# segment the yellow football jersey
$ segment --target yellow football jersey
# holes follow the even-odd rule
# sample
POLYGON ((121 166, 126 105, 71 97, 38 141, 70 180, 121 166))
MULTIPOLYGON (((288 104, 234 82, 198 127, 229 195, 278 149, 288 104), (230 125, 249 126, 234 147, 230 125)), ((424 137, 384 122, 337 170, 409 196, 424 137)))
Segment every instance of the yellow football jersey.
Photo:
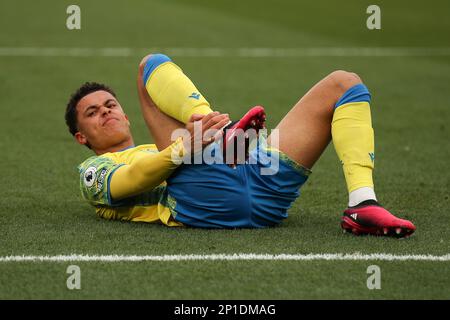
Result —
MULTIPOLYGON (((145 157, 149 153, 158 153, 158 150, 154 144, 147 144, 129 148, 119 152, 107 153, 97 156, 90 157, 78 166, 80 177, 80 190, 83 198, 95 207, 96 213, 101 217, 107 219, 141 222, 160 222, 169 226, 179 226, 183 225, 173 219, 172 214, 175 204, 168 194, 165 182, 149 191, 134 196, 119 200, 115 200, 111 198, 110 185, 111 178, 115 170, 124 165, 130 165, 141 157, 145 157)), ((161 165, 155 162, 155 166, 161 165)))

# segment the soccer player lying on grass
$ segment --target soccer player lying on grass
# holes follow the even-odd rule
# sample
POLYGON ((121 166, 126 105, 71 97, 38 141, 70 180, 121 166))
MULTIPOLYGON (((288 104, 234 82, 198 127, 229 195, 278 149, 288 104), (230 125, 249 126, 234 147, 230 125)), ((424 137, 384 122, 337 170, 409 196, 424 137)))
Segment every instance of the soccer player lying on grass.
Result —
POLYGON ((357 74, 344 71, 333 72, 313 86, 285 116, 276 128, 277 137, 272 133, 265 143, 246 154, 246 163, 234 156, 232 166, 223 163, 181 164, 179 160, 195 153, 193 146, 200 137, 203 150, 222 144, 226 150, 238 131, 263 128, 265 116, 263 107, 254 107, 239 121, 230 124, 228 115, 212 111, 209 104, 182 70, 165 55, 155 54, 144 58, 139 66, 138 89, 142 114, 156 144, 134 146, 128 119, 112 90, 102 84, 86 83, 72 95, 67 107, 65 118, 70 131, 79 143, 87 146, 97 154, 79 165, 81 194, 94 207, 98 215, 104 218, 131 221, 160 222, 169 226, 187 226, 205 228, 257 228, 277 225, 287 217, 287 211, 299 194, 299 189, 306 181, 311 169, 331 140, 342 163, 349 194, 348 206, 342 217, 341 228, 352 233, 405 237, 414 233, 415 227, 410 221, 397 218, 379 204, 375 195, 372 174, 374 166, 374 134, 371 124, 370 93, 357 74), (263 148, 267 157, 276 156, 278 167, 274 174, 261 174, 270 165, 259 155, 263 148), (184 128, 192 135, 178 138, 174 141, 171 137, 174 131, 184 128), (223 137, 216 134, 212 139, 202 136, 208 129, 222 130, 223 137), (194 134, 194 126, 202 124, 200 134, 194 134))

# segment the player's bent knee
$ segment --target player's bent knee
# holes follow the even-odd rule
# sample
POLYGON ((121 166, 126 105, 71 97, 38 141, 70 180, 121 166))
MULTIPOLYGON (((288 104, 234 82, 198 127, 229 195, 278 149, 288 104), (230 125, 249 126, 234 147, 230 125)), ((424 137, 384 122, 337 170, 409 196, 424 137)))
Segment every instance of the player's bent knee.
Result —
POLYGON ((338 96, 339 95, 345 92, 352 87, 358 84, 362 83, 362 81, 360 77, 355 73, 342 70, 338 70, 329 74, 327 78, 330 80, 330 83, 337 92, 338 96))
POLYGON ((329 76, 336 84, 340 85, 347 82, 352 82, 356 84, 363 82, 357 73, 341 70, 337 70, 332 72, 329 76))
POLYGON ((139 68, 143 68, 142 69, 144 68, 147 61, 151 56, 153 54, 149 54, 145 56, 144 56, 141 60, 139 64, 139 68))

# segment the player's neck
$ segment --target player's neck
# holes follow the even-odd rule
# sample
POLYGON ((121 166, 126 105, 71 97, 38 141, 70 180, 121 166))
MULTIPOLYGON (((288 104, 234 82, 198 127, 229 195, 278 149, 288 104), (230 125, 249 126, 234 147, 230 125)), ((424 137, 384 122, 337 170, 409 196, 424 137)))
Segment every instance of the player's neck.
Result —
POLYGON ((97 155, 101 155, 105 153, 122 151, 123 150, 132 147, 134 147, 134 142, 132 137, 130 135, 130 137, 123 141, 115 145, 102 149, 95 149, 94 151, 97 155))

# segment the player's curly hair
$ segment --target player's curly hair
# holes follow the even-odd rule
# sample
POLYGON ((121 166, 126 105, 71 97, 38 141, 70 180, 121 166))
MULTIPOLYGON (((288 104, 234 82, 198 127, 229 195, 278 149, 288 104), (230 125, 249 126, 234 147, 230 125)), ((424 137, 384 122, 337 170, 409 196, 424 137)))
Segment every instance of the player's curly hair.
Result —
POLYGON ((108 92, 116 98, 116 94, 111 88, 106 85, 100 83, 94 82, 86 82, 80 87, 71 95, 65 111, 65 121, 68 127, 70 133, 74 136, 77 131, 78 133, 77 118, 77 114, 76 107, 79 101, 85 96, 89 94, 100 90, 108 92))

